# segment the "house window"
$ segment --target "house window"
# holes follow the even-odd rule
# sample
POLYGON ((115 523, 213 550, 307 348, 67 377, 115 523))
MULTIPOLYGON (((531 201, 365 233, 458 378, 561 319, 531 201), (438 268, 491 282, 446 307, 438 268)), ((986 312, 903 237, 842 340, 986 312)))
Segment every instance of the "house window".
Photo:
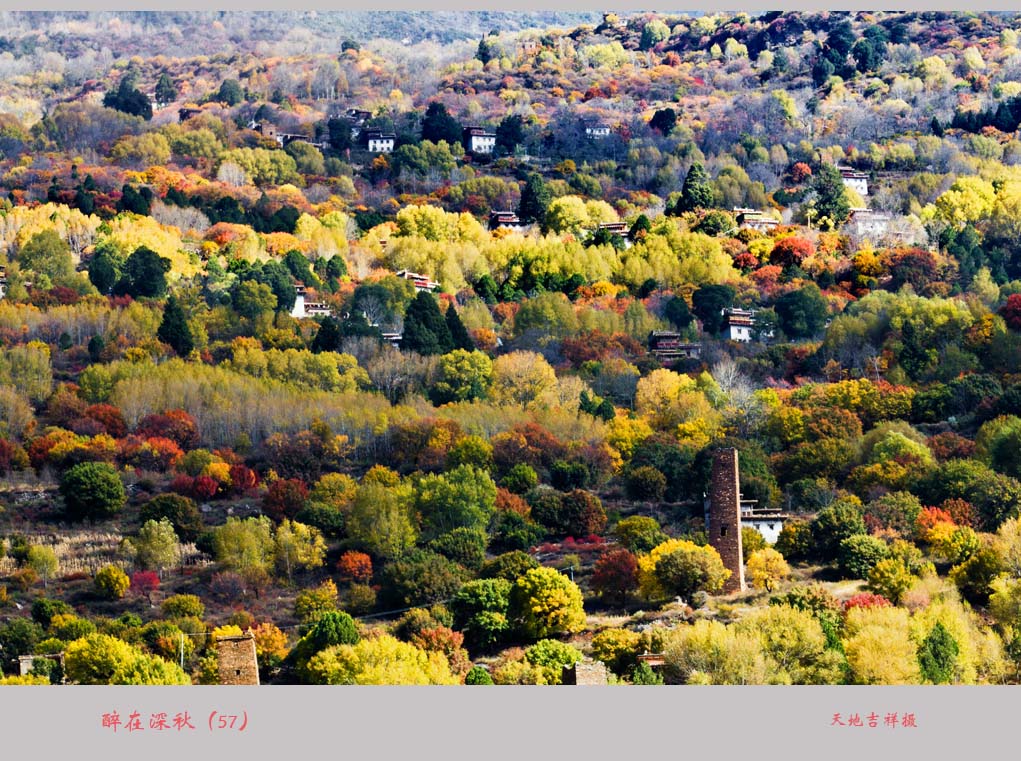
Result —
POLYGON ((721 537, 723 537, 727 535, 727 526, 725 525, 721 525, 721 534, 720 532, 721 537))

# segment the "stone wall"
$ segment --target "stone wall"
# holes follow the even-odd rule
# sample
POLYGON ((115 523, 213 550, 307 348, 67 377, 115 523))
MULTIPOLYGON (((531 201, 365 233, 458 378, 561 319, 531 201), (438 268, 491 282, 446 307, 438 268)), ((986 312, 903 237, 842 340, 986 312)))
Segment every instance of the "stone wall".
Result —
POLYGON ((220 684, 225 685, 259 685, 259 679, 255 640, 254 634, 250 632, 241 636, 219 638, 216 643, 220 684))
POLYGON ((710 490, 709 533, 710 544, 718 551, 726 568, 732 572, 724 586, 723 593, 746 591, 742 553, 738 453, 736 449, 728 448, 714 451, 710 490))
POLYGON ((606 668, 602 662, 596 661, 592 662, 581 662, 568 666, 564 666, 562 672, 562 685, 587 685, 591 686, 608 684, 606 668))

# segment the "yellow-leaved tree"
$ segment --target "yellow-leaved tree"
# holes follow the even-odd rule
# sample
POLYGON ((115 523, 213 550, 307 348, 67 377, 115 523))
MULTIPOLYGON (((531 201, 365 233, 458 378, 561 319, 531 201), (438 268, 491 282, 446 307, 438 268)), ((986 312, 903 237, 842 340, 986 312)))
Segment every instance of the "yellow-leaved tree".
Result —
POLYGON ((905 608, 885 607, 854 607, 847 612, 843 643, 852 682, 856 684, 917 684, 921 681, 917 651, 917 643, 912 639, 909 624, 909 613, 905 608))
POLYGON ((645 598, 654 600, 676 595, 686 598, 698 591, 714 593, 722 589, 724 582, 731 576, 731 571, 726 569, 718 552, 712 546, 700 546, 686 539, 671 539, 654 547, 649 553, 638 557, 638 575, 639 591, 645 598))
POLYGON ((459 679, 451 673, 446 657, 441 652, 428 652, 387 634, 382 634, 376 637, 363 639, 353 645, 335 645, 321 651, 310 659, 306 669, 312 684, 404 685, 451 685, 459 683, 459 679))
POLYGON ((753 552, 745 566, 752 584, 754 588, 772 591, 776 585, 790 574, 790 567, 781 553, 770 547, 753 552))

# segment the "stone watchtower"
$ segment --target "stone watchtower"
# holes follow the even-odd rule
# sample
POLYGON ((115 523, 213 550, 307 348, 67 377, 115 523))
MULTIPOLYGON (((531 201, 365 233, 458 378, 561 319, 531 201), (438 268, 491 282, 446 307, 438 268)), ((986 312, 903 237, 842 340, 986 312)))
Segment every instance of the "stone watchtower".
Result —
POLYGON ((249 630, 246 634, 239 636, 229 636, 217 638, 216 645, 219 677, 219 684, 224 685, 260 685, 254 633, 249 630))
POLYGON ((734 448, 716 450, 713 455, 708 526, 710 544, 718 551, 725 567, 731 571, 731 575, 724 585, 723 592, 727 594, 746 590, 744 576, 741 531, 741 516, 739 482, 738 453, 734 448))

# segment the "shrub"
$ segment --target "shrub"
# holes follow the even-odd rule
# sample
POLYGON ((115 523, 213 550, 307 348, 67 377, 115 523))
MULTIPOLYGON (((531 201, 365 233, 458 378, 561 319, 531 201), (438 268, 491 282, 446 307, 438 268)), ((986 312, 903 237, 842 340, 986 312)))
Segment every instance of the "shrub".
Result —
POLYGON ((478 570, 485 560, 487 538, 484 531, 476 528, 458 527, 432 540, 428 545, 429 549, 440 554, 470 570, 478 570))
POLYGON ((17 570, 11 574, 10 578, 17 588, 24 592, 26 592, 34 586, 39 580, 38 574, 31 568, 26 567, 17 570))
POLYGON ((158 522, 164 518, 168 519, 181 540, 187 542, 194 542, 203 530, 203 524, 201 514, 196 504, 191 498, 177 494, 170 493, 160 495, 148 501, 140 510, 140 521, 143 525, 150 520, 158 522))
POLYGON ((844 602, 843 605, 845 611, 855 608, 891 607, 891 603, 888 599, 881 595, 868 592, 864 592, 855 595, 844 602))
POLYGON ((703 590, 699 590, 692 594, 689 603, 691 608, 698 610, 703 608, 709 603, 709 594, 703 590))
POLYGON ((898 558, 887 558, 877 562, 868 575, 868 589, 888 599, 895 605, 899 605, 904 595, 914 582, 915 578, 910 572, 904 561, 898 558))
POLYGON ((625 487, 629 499, 637 501, 656 502, 661 502, 664 496, 667 484, 666 477, 657 469, 650 466, 640 466, 629 471, 626 478, 625 487))
POLYGON ((506 474, 500 482, 500 486, 515 494, 524 494, 534 488, 538 483, 538 477, 535 470, 527 464, 520 463, 513 466, 506 474))
POLYGON ((60 483, 60 490, 68 517, 74 521, 102 519, 113 516, 122 509, 126 501, 126 493, 120 478, 115 469, 107 463, 97 462, 85 462, 74 466, 64 473, 60 483))
POLYGON ((532 665, 542 669, 546 683, 551 685, 562 684, 562 667, 572 665, 582 660, 582 653, 575 648, 565 643, 550 639, 542 639, 527 649, 525 653, 525 660, 532 665))
POLYGON ((204 614, 205 608, 198 595, 186 594, 178 594, 168 597, 162 604, 162 611, 165 617, 174 618, 192 617, 201 618, 204 614))
POLYGON ((160 582, 159 576, 154 571, 138 571, 131 575, 130 588, 140 595, 144 595, 151 604, 151 594, 158 589, 160 582))
POLYGON ((468 672, 465 677, 464 685, 493 685, 494 683, 488 670, 480 666, 473 666, 468 672))
POLYGON ((364 615, 369 613, 376 607, 377 601, 377 593, 374 588, 365 584, 358 583, 354 583, 349 586, 344 596, 344 608, 353 615, 364 615))
POLYGON ((243 609, 234 611, 227 619, 226 625, 238 627, 241 631, 245 631, 255 625, 255 617, 249 612, 243 609))
POLYGON ((626 600, 627 594, 638 588, 638 562, 636 556, 627 549, 616 549, 604 554, 597 560, 593 570, 592 579, 593 588, 606 596, 615 596, 622 606, 626 600))
POLYGON ((664 681, 662 676, 654 672, 648 664, 641 662, 636 665, 631 673, 631 680, 633 685, 662 685, 664 681))
POLYGON ((344 581, 360 583, 368 582, 372 578, 373 568, 370 556, 365 553, 353 550, 348 550, 341 555, 336 564, 336 569, 340 578, 344 581))
POLYGON ((95 592, 106 599, 122 599, 130 588, 130 579, 126 573, 117 566, 108 565, 97 571, 94 582, 95 592))
POLYGON ((655 519, 645 516, 632 516, 620 520, 613 529, 613 533, 618 542, 633 553, 648 553, 655 547, 666 541, 667 537, 655 519))
POLYGON ((641 649, 642 637, 637 633, 626 629, 612 628, 598 633, 593 637, 591 645, 593 657, 604 663, 610 670, 619 675, 623 675, 632 669, 636 663, 636 659, 641 649))
POLYGON ((263 510, 265 514, 278 521, 288 518, 293 518, 303 506, 308 496, 308 489, 304 482, 298 479, 282 479, 273 482, 269 487, 263 499, 263 510))
POLYGON ((191 485, 191 492, 197 499, 204 500, 208 500, 214 498, 220 489, 220 483, 208 475, 202 475, 195 478, 191 485))
POLYGON ((516 580, 510 592, 509 614, 524 637, 536 640, 553 635, 568 634, 581 630, 585 624, 585 617, 580 589, 569 579, 553 569, 540 567, 530 570, 523 576, 516 580))
POLYGON ((873 568, 878 562, 887 558, 890 554, 889 548, 885 542, 875 537, 861 534, 849 537, 843 540, 840 545, 838 555, 838 563, 843 574, 850 578, 866 579, 873 568))
POLYGON ((327 578, 318 588, 301 590, 296 596, 294 606, 294 614, 301 622, 306 623, 316 620, 324 614, 337 610, 338 591, 335 583, 327 578))
POLYGON ((213 574, 210 580, 210 591, 214 596, 227 603, 233 603, 242 597, 246 591, 246 585, 242 576, 236 572, 230 571, 224 571, 213 574))
POLYGON ((501 554, 483 563, 479 571, 479 578, 501 578, 512 582, 526 573, 530 569, 539 567, 539 563, 533 557, 522 551, 516 550, 501 554))

